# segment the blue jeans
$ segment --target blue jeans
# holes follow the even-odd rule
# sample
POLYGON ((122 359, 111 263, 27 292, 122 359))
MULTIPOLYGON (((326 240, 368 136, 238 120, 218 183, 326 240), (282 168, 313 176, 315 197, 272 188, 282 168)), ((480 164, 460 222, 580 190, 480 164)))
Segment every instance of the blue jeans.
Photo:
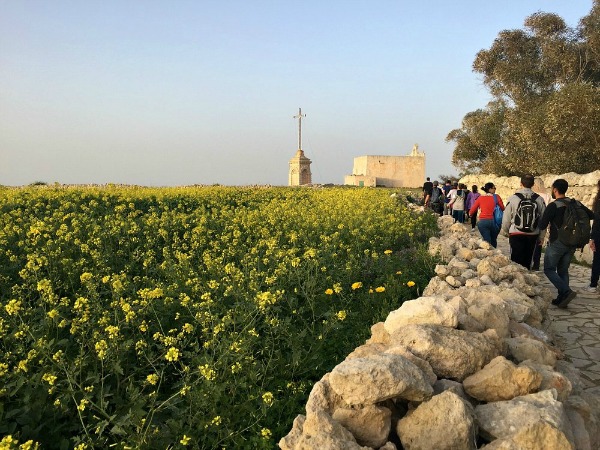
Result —
POLYGON ((571 290, 569 286, 569 275, 568 271, 571 261, 576 249, 575 247, 567 246, 557 239, 549 243, 546 249, 544 260, 544 273, 551 283, 557 288, 559 296, 563 296, 571 290))
POLYGON ((495 249, 497 246, 497 237, 500 230, 496 228, 493 219, 481 219, 476 223, 483 240, 491 244, 495 249))
POLYGON ((462 223, 464 223, 464 210, 455 210, 453 209, 452 213, 453 219, 454 217, 455 222, 462 223))

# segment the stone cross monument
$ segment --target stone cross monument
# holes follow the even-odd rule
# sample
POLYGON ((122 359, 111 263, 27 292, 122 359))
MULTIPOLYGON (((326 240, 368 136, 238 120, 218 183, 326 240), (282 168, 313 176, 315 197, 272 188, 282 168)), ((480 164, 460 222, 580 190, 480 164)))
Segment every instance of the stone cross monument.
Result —
POLYGON ((310 168, 311 160, 306 157, 302 149, 301 132, 302 134, 301 126, 302 122, 302 118, 307 116, 301 113, 301 108, 299 108, 299 114, 293 117, 294 119, 298 119, 299 123, 298 134, 298 149, 294 157, 289 162, 289 186, 294 186, 307 185, 312 183, 312 177, 310 168))

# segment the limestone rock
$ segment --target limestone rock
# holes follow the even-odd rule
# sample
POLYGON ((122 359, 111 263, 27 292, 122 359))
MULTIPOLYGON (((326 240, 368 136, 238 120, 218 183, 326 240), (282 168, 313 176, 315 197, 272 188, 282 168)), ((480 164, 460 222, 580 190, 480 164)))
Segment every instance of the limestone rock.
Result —
POLYGON ((474 418, 474 412, 472 406, 462 398, 450 391, 446 391, 421 404, 398 422, 396 430, 405 450, 415 450, 476 449, 475 440, 477 433, 477 428, 474 418))
POLYGON ((387 442, 384 446, 380 447, 379 450, 397 450, 397 448, 395 444, 391 442, 387 442))
POLYGON ((366 344, 373 344, 378 343, 388 345, 390 342, 390 338, 389 334, 385 329, 384 322, 378 322, 371 327, 371 336, 366 342, 366 344))
POLYGON ((475 254, 473 250, 463 247, 458 249, 455 256, 466 261, 471 261, 474 257, 475 259, 475 254))
POLYGON ((564 375, 568 379, 571 384, 572 388, 572 392, 578 394, 582 393, 586 387, 584 383, 581 379, 579 370, 574 367, 572 363, 564 360, 558 360, 555 365, 555 370, 560 373, 564 375))
POLYGON ((417 299, 404 302, 400 308, 390 313, 386 319, 384 325, 387 332, 391 335, 399 328, 409 324, 435 324, 450 327, 456 327, 458 323, 458 312, 441 297, 421 297, 417 299))
POLYGON ((536 362, 554 367, 556 363, 556 356, 547 345, 537 340, 520 337, 506 339, 510 352, 515 359, 520 362, 530 359, 536 362))
POLYGON ((314 385, 309 395, 306 406, 306 410, 308 414, 319 411, 325 412, 331 415, 335 409, 342 407, 348 407, 341 397, 333 391, 329 383, 330 374, 328 373, 322 377, 322 379, 314 385))
POLYGON ((565 411, 571 425, 571 428, 573 432, 574 443, 577 450, 592 450, 590 439, 590 436, 586 428, 584 420, 577 410, 573 408, 568 405, 565 405, 565 411))
POLYGON ((372 344, 365 344, 358 347, 347 356, 346 359, 349 359, 366 357, 382 353, 387 350, 388 346, 383 344, 377 343, 372 344))
POLYGON ((401 398, 413 401, 422 401, 431 397, 433 390, 431 386, 420 369, 407 359, 399 355, 381 354, 363 358, 358 358, 346 360, 335 367, 330 374, 329 383, 334 392, 340 396, 347 403, 351 405, 360 405, 373 404, 391 398, 401 398))
POLYGON ((465 279, 461 277, 449 275, 445 279, 446 283, 448 283, 451 287, 455 287, 456 288, 461 286, 465 284, 465 279))
POLYGON ((462 384, 453 380, 441 379, 437 380, 433 386, 434 391, 434 395, 440 394, 446 391, 450 391, 464 399, 472 403, 473 399, 467 395, 462 384))
POLYGON ((510 336, 513 337, 524 337, 538 340, 545 343, 549 343, 550 339, 548 335, 541 330, 534 328, 529 325, 525 323, 521 323, 511 320, 509 324, 510 336))
POLYGON ((594 395, 594 389, 599 389, 596 387, 585 391, 582 396, 576 395, 570 396, 566 402, 566 411, 572 425, 577 449, 587 446, 586 441, 589 441, 589 448, 594 449, 600 448, 600 411, 595 410, 595 403, 600 401, 600 398, 594 395))
POLYGON ((295 419, 293 427, 289 434, 281 439, 278 445, 283 450, 301 450, 324 449, 355 450, 372 450, 368 447, 364 447, 359 445, 354 438, 351 432, 346 429, 327 414, 323 412, 318 412, 307 414, 306 418, 299 416, 295 419))
POLYGON ((566 401, 571 393, 572 389, 571 383, 567 377, 561 373, 553 370, 551 366, 538 363, 531 360, 525 360, 518 366, 523 367, 529 367, 541 375, 542 381, 539 390, 555 389, 557 392, 557 399, 562 402, 566 401))
POLYGON ((450 273, 449 269, 447 265, 436 265, 434 270, 438 277, 442 279, 445 279, 450 273))
POLYGON ((464 380, 463 385, 467 394, 481 401, 490 402, 502 400, 509 400, 515 397, 535 392, 539 387, 542 381, 542 376, 534 370, 528 367, 518 367, 502 356, 498 356, 489 363, 482 369, 464 380))
POLYGON ((477 371, 499 354, 499 351, 492 340, 481 334, 435 325, 408 325, 399 329, 391 335, 393 345, 403 346, 415 355, 428 361, 439 378, 448 378, 460 381, 477 371))
POLYGON ((333 418, 351 432, 356 440, 359 444, 374 448, 378 448, 382 446, 387 442, 391 427, 391 412, 388 408, 371 405, 357 409, 338 409, 333 413, 333 418))
POLYGON ((469 288, 477 288, 481 286, 482 285, 482 281, 480 279, 476 278, 472 279, 467 279, 465 283, 465 286, 469 288))
POLYGON ((445 280, 437 277, 433 277, 429 282, 423 292, 423 296, 437 296, 450 291, 453 289, 445 280))
POLYGON ((563 433, 548 423, 543 421, 539 421, 534 424, 523 427, 510 439, 498 439, 485 446, 481 447, 482 450, 521 450, 525 449, 530 450, 573 450, 574 448, 563 433))
POLYGON ((460 328, 465 330, 482 332, 488 329, 495 329, 500 337, 510 337, 509 326, 508 306, 502 299, 497 296, 489 296, 479 294, 477 291, 473 290, 464 298, 465 308, 465 314, 468 318, 464 316, 459 317, 460 328), (462 324, 460 321, 461 317, 463 320, 462 324))
POLYGON ((438 379, 430 364, 425 360, 415 355, 405 348, 403 347, 391 347, 385 352, 390 354, 402 356, 407 359, 414 364, 420 369, 427 380, 432 387, 438 379))
POLYGON ((482 274, 484 275, 479 276, 479 279, 482 284, 487 285, 495 285, 495 283, 493 279, 488 275, 486 274, 482 274))
POLYGON ((537 393, 518 397, 508 401, 501 401, 480 405, 475 408, 477 420, 480 428, 480 435, 490 441, 499 438, 510 438, 516 431, 525 426, 530 426, 541 420, 547 422, 565 434, 569 442, 573 442, 573 437, 571 427, 561 402, 555 399, 556 392, 551 389, 537 393))

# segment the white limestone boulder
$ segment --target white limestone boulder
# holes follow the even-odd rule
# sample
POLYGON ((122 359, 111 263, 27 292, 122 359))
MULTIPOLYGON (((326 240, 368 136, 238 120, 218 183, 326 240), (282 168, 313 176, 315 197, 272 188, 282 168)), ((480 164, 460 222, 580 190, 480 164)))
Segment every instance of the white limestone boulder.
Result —
POLYGON ((470 403, 450 391, 446 391, 420 404, 417 408, 411 411, 397 423, 396 430, 405 450, 448 450, 457 449, 472 450, 476 449, 477 426, 475 421, 473 408, 470 403))
POLYGON ((358 358, 346 360, 335 367, 331 372, 329 378, 329 384, 335 393, 341 397, 343 401, 351 405, 359 405, 374 404, 391 398, 400 398, 412 401, 423 401, 431 397, 433 389, 423 373, 418 367, 403 356, 388 354, 381 354, 364 358, 358 358))
POLYGON ((340 424, 324 412, 308 413, 306 417, 300 415, 294 420, 294 424, 290 433, 281 439, 278 444, 281 450, 333 449, 346 450, 371 450, 371 447, 360 446, 356 441, 351 432, 347 430, 340 424))
POLYGON ((570 443, 573 443, 573 435, 570 424, 562 403, 556 400, 556 392, 552 390, 547 390, 541 392, 518 397, 508 401, 501 401, 478 405, 475 409, 476 416, 481 436, 490 441, 500 438, 510 438, 521 428, 533 425, 540 421, 545 421, 562 432, 570 443))
POLYGON ((536 371, 542 377, 542 381, 539 387, 540 391, 551 389, 555 389, 557 393, 557 399, 562 402, 565 402, 572 392, 572 385, 568 378, 560 372, 554 370, 551 366, 538 363, 532 360, 526 360, 519 364, 520 367, 528 367, 536 371))
POLYGON ((549 346, 540 341, 523 337, 519 337, 515 338, 509 338, 505 340, 509 348, 509 352, 516 361, 521 362, 528 360, 532 360, 538 363, 554 367, 556 363, 556 356, 549 346))
POLYGON ((537 391, 542 381, 542 376, 533 369, 525 366, 519 367, 502 356, 498 356, 491 361, 481 370, 466 378, 463 382, 465 392, 472 397, 485 402, 493 402, 503 400, 509 400, 515 397, 525 395, 537 391))
POLYGON ((366 405, 365 407, 352 409, 340 408, 333 413, 333 419, 340 423, 345 428, 350 431, 358 443, 365 446, 373 448, 378 448, 386 444, 391 430, 391 412, 388 408, 372 405, 366 405))
POLYGON ((395 331, 391 336, 393 346, 399 346, 407 348, 410 352, 430 363, 434 371, 439 378, 448 378, 460 381, 479 370, 500 353, 496 342, 482 334, 465 331, 437 325, 408 325, 395 331))
POLYGON ((433 324, 456 328, 458 321, 458 311, 446 302, 443 297, 421 297, 414 300, 405 301, 400 308, 390 313, 384 323, 385 329, 390 335, 400 328, 410 324, 433 324))
POLYGON ((563 432, 544 420, 539 421, 520 428, 511 438, 505 439, 498 439, 485 446, 481 447, 481 450, 575 450, 575 446, 571 443, 563 432))

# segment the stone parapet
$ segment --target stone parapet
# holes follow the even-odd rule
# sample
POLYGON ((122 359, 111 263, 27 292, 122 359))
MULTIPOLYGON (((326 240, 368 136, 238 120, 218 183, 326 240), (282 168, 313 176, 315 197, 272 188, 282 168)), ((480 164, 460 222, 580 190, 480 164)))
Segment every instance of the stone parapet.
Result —
POLYGON ((383 322, 373 325, 371 338, 353 352, 313 387, 306 405, 306 414, 297 417, 290 433, 280 440, 279 447, 284 450, 331 449, 510 449, 515 448, 592 450, 600 447, 600 397, 583 388, 575 368, 552 343, 552 338, 542 331, 547 309, 553 297, 552 292, 543 286, 539 276, 512 262, 498 250, 446 216, 439 219, 441 238, 430 238, 429 251, 441 259, 422 297, 406 302, 383 322))

